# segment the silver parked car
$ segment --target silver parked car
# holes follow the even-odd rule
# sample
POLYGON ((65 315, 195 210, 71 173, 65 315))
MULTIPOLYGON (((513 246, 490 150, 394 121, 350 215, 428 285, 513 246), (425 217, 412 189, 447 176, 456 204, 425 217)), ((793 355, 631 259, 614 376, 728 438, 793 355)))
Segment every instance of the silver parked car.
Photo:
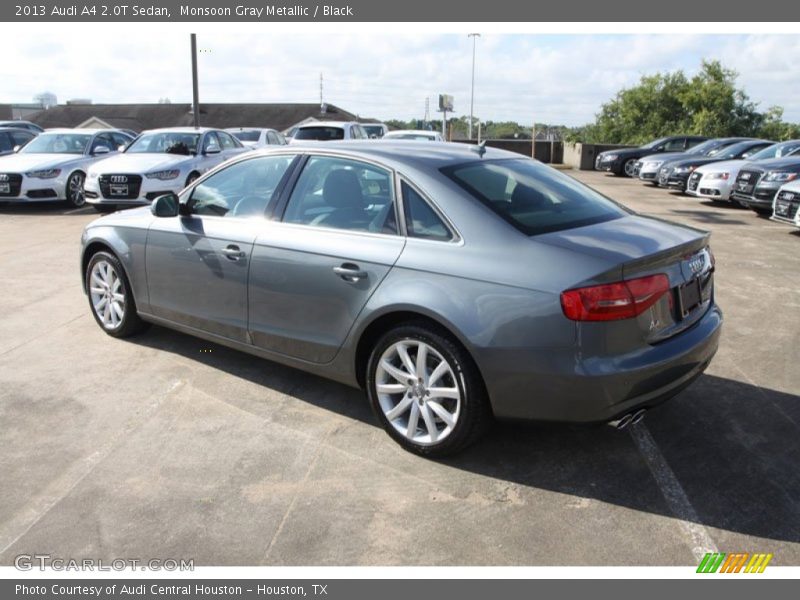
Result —
POLYGON ((717 349, 723 315, 714 302, 714 263, 707 232, 635 214, 562 173, 517 154, 470 145, 367 141, 304 147, 290 146, 246 154, 217 168, 179 193, 158 197, 151 206, 99 218, 84 228, 80 268, 92 315, 103 330, 114 337, 132 336, 149 321, 364 389, 382 426, 404 448, 430 457, 457 451, 477 438, 492 418, 579 422, 629 422, 641 418, 643 411, 678 393, 704 371, 717 349))

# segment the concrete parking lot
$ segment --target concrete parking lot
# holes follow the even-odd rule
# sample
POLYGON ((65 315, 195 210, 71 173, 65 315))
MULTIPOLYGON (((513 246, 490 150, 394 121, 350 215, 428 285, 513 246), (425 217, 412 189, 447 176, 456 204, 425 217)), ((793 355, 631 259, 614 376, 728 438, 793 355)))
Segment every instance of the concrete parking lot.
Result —
POLYGON ((18 554, 44 553, 63 558, 185 558, 202 565, 696 565, 705 551, 774 553, 773 565, 800 565, 800 234, 745 210, 711 204, 595 172, 571 172, 576 177, 638 211, 710 230, 717 261, 717 299, 727 315, 721 349, 705 376, 629 431, 600 427, 498 425, 485 440, 459 456, 437 463, 404 453, 379 429, 361 392, 158 327, 125 342, 108 337, 94 323, 80 285, 77 262, 80 231, 95 216, 90 209, 70 210, 60 206, 0 206, 0 564, 10 565, 18 554))

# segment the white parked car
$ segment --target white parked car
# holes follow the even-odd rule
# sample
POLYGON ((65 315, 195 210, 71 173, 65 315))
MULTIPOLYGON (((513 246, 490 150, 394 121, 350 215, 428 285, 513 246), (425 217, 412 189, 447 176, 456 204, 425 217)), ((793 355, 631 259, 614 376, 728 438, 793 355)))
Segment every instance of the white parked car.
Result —
POLYGON ((257 148, 269 146, 285 145, 288 143, 282 133, 276 130, 267 128, 245 127, 229 128, 225 130, 234 136, 245 146, 253 148, 257 148))
POLYGON ((331 141, 355 139, 369 139, 369 136, 360 123, 356 122, 319 121, 302 124, 293 130, 292 143, 312 141, 331 141))
POLYGON ((442 134, 436 131, 420 130, 396 130, 388 133, 384 136, 384 139, 400 140, 429 141, 436 141, 440 142, 444 141, 442 134))
POLYGON ((241 142, 225 131, 207 128, 182 127, 152 130, 143 132, 119 155, 99 162, 88 171, 84 187, 86 201, 100 211, 114 210, 119 206, 127 206, 148 204, 155 198, 170 192, 177 193, 207 171, 228 159, 248 150, 241 142))
POLYGON ((793 140, 774 144, 744 159, 718 162, 698 167, 688 179, 686 193, 693 196, 707 198, 716 201, 730 201, 733 187, 742 166, 749 162, 778 158, 800 153, 800 140, 793 140))
POLYGON ((86 174, 92 165, 111 154, 115 154, 119 147, 130 143, 132 137, 117 130, 103 129, 51 129, 39 135, 24 146, 16 153, 0 158, 0 201, 44 201, 65 200, 78 208, 85 203, 83 188, 86 174))
POLYGON ((776 196, 773 202, 773 211, 772 220, 788 223, 800 228, 800 180, 796 180, 781 187, 776 196))

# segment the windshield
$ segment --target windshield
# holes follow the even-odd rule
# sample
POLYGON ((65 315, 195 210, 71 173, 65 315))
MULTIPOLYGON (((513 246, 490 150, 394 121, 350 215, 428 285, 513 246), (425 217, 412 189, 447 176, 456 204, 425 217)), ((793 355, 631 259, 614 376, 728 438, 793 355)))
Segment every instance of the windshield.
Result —
POLYGON ((160 132, 156 133, 144 133, 129 146, 126 151, 128 153, 159 153, 180 154, 185 155, 196 154, 200 137, 200 133, 166 132, 160 132))
POLYGON ((54 154, 59 153, 74 154, 83 155, 93 135, 91 134, 57 133, 43 133, 24 146, 19 153, 35 153, 54 154))
POLYGON ((704 155, 705 156, 710 155, 714 150, 718 151, 720 147, 724 147, 727 143, 719 140, 708 140, 695 146, 686 152, 686 154, 704 155))
POLYGON ((666 138, 659 138, 641 147, 644 149, 651 149, 656 147, 667 141, 669 138, 664 137, 666 138))
POLYGON ((505 159, 488 161, 475 161, 467 164, 444 168, 442 172, 522 232, 530 236, 559 230, 570 229, 620 218, 628 214, 622 207, 572 178, 527 159, 505 159))
POLYGON ((779 143, 768 147, 749 157, 748 160, 752 161, 783 157, 793 154, 800 148, 800 140, 793 140, 785 142, 779 143))
POLYGON ((739 157, 746 152, 751 149, 755 144, 751 141, 747 142, 741 142, 725 147, 715 154, 715 158, 726 159, 734 159, 739 157))
POLYGON ((299 140, 317 140, 321 141, 338 140, 344 139, 344 129, 340 127, 328 126, 312 126, 310 127, 302 127, 297 130, 294 136, 294 139, 299 140))
POLYGON ((240 140, 244 142, 258 142, 260 135, 260 131, 256 130, 247 130, 245 131, 231 132, 233 136, 240 140))

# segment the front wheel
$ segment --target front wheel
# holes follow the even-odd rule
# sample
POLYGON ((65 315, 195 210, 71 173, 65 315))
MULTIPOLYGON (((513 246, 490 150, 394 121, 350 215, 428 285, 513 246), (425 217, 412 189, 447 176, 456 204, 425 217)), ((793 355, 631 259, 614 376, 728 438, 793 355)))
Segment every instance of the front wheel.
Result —
POLYGON ((84 206, 86 202, 83 189, 85 178, 84 174, 78 171, 70 175, 67 181, 66 188, 66 195, 68 203, 72 206, 78 208, 84 206))
POLYGON ((423 456, 438 457, 458 452, 473 442, 480 436, 491 421, 491 413, 482 380, 467 352, 450 338, 434 331, 425 324, 409 324, 395 328, 383 336, 375 346, 369 360, 367 374, 367 393, 374 411, 387 433, 406 450, 423 456))
POLYGON ((91 311, 98 325, 109 335, 120 338, 128 337, 144 329, 145 324, 137 314, 135 303, 128 280, 118 259, 108 252, 98 251, 90 260, 85 273, 86 285, 91 311))
POLYGON ((635 165, 638 159, 628 159, 624 164, 623 169, 624 173, 627 177, 631 178, 635 177, 635 165))

